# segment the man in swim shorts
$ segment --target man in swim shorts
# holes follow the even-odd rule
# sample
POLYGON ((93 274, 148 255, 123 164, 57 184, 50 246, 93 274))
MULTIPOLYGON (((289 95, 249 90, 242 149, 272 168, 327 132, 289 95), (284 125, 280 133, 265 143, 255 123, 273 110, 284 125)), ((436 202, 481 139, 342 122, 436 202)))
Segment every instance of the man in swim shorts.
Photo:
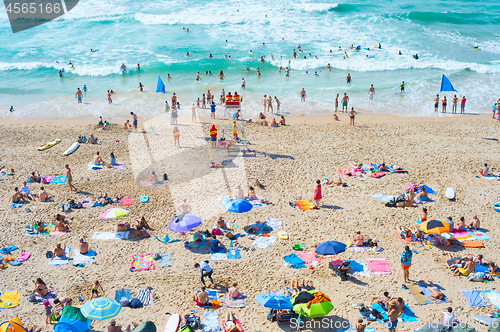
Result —
POLYGON ((439 100, 439 96, 438 94, 434 100, 435 113, 436 112, 438 112, 439 100))
POLYGON ((245 89, 245 80, 246 79, 242 78, 242 82, 241 89, 245 89))
POLYGON ((78 191, 76 187, 72 184, 73 178, 72 180, 72 175, 71 170, 68 163, 65 165, 67 181, 71 192, 74 188, 75 191, 78 191))
POLYGON ((409 248, 409 246, 405 246, 405 250, 400 254, 400 261, 403 271, 403 283, 407 283, 409 280, 409 269, 411 265, 412 261, 412 252, 409 248))
POLYGON ((349 99, 345 92, 344 95, 341 101, 342 101, 342 112, 348 112, 348 105, 349 99))
POLYGON ((374 98, 375 90, 373 86, 373 84, 371 84, 371 87, 369 89, 369 100, 373 100, 374 98))
POLYGON ((79 89, 81 88, 77 88, 77 91, 75 96, 76 96, 78 103, 82 103, 83 95, 81 90, 79 89))
POLYGON ((387 312, 387 316, 389 319, 388 326, 388 330, 391 332, 395 332, 396 328, 398 324, 398 317, 400 313, 400 309, 399 309, 397 301, 395 299, 391 299, 387 304, 388 311, 387 312))
POLYGON ((461 100, 461 114, 464 114, 465 109, 466 99, 464 95, 461 100))

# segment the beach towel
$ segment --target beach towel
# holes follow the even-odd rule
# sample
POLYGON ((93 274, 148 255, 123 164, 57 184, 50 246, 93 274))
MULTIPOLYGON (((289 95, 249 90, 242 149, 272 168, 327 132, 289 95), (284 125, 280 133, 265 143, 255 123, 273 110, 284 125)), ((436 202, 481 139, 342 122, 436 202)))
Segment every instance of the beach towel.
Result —
MULTIPOLYGON (((424 286, 425 285, 419 284, 418 287, 419 289, 427 299, 427 303, 424 304, 433 303, 442 303, 451 302, 445 293, 445 298, 444 300, 434 299, 430 297, 432 294, 433 293, 424 286)), ((438 290, 442 292, 442 288, 439 285, 435 284, 434 284, 438 289, 438 290)))
POLYGON ((290 264, 290 268, 291 267, 295 269, 306 268, 306 266, 304 262, 297 254, 293 253, 292 254, 285 256, 284 259, 286 263, 290 264))
POLYGON ((396 235, 402 243, 407 244, 409 244, 418 242, 420 241, 417 241, 415 234, 412 233, 412 240, 407 240, 402 238, 401 236, 401 232, 395 229, 395 233, 396 235))
POLYGON ((204 323, 202 332, 210 332, 221 331, 218 325, 218 313, 215 311, 206 311, 203 318, 203 323, 204 323))
POLYGON ((20 289, 18 289, 14 290, 2 291, 0 294, 0 309, 6 309, 15 307, 19 306, 20 302, 19 293, 20 289))
POLYGON ((470 235, 468 231, 461 231, 455 230, 451 232, 451 234, 455 239, 460 240, 474 239, 475 238, 471 235, 470 235))
POLYGON ((95 207, 103 207, 109 203, 105 202, 104 204, 99 203, 99 201, 95 201, 97 202, 94 202, 92 206, 95 207))
POLYGON ((86 254, 81 254, 78 249, 75 251, 73 259, 73 265, 75 266, 79 264, 81 264, 94 263, 95 251, 91 249, 90 248, 86 254))
POLYGON ((468 241, 470 242, 464 241, 466 242, 461 242, 460 244, 465 247, 474 248, 484 247, 484 244, 482 242, 478 241, 468 241))
POLYGON ((86 198, 81 201, 82 206, 84 206, 88 207, 92 206, 92 201, 91 203, 90 199, 86 198))
POLYGON ((255 199, 249 200, 248 201, 255 207, 262 207, 266 205, 260 201, 264 199, 263 197, 256 197, 255 199))
POLYGON ((307 210, 311 210, 313 206, 313 205, 306 200, 303 200, 299 201, 294 201, 294 202, 300 210, 306 211, 307 210))
POLYGON ((387 169, 392 173, 406 173, 407 171, 403 169, 396 169, 401 167, 398 166, 400 165, 394 164, 390 164, 392 165, 386 165, 387 169))
POLYGON ((314 253, 315 252, 298 252, 297 255, 301 260, 303 260, 306 265, 311 265, 316 263, 313 262, 316 262, 319 266, 319 259, 317 259, 314 253))
POLYGON ((114 233, 108 232, 96 232, 92 235, 91 239, 100 240, 118 240, 128 239, 129 233, 131 232, 127 231, 124 231, 126 232, 118 232, 114 233))
POLYGON ((471 230, 468 230, 468 233, 472 236, 477 240, 486 240, 491 238, 482 231, 480 230, 475 231, 471 230))
MULTIPOLYGON (((143 180, 141 181, 140 182, 140 186, 145 187, 150 187, 156 185, 161 185, 165 182, 161 181, 160 181, 156 183, 155 183, 148 181, 143 180)), ((171 180, 167 181, 170 182, 171 182, 171 180)))
POLYGON ((428 199, 423 201, 416 197, 414 199, 414 204, 417 205, 422 205, 427 203, 436 201, 437 199, 433 197, 429 196, 428 195, 428 199))
POLYGON ((18 247, 13 245, 7 247, 5 247, 1 249, 0 248, 0 253, 4 254, 8 254, 13 251, 17 249, 18 249, 18 247))
POLYGON ((67 232, 68 231, 64 231, 54 230, 55 231, 50 231, 49 234, 51 236, 60 236, 58 237, 64 236, 67 232))
POLYGON ((254 246, 260 248, 265 248, 269 246, 274 243, 277 239, 277 237, 273 236, 269 236, 271 237, 259 237, 251 244, 254 246))
POLYGON ((274 230, 272 231, 277 231, 281 230, 282 223, 282 219, 280 218, 266 218, 266 224, 274 230))
POLYGON ((210 252, 211 260, 214 261, 223 260, 227 260, 228 258, 226 250, 223 248, 221 248, 221 251, 217 252, 213 252, 211 248, 210 247, 210 252))
POLYGON ((227 252, 227 258, 230 259, 241 259, 240 249, 238 248, 229 248, 227 252))
POLYGON ((408 289, 415 299, 419 305, 424 305, 428 304, 433 303, 428 297, 423 294, 419 286, 420 285, 407 285, 408 289))
POLYGON ((152 301, 152 295, 151 291, 148 286, 148 288, 143 288, 139 289, 138 293, 136 297, 138 299, 142 302, 144 306, 150 305, 152 301))
POLYGON ((58 266, 59 265, 68 264, 69 262, 70 253, 71 249, 70 247, 65 247, 65 254, 67 258, 67 259, 62 258, 64 257, 54 257, 52 260, 50 259, 49 258, 48 265, 58 266))
POLYGON ((479 290, 473 289, 462 289, 461 291, 466 298, 469 306, 472 308, 479 307, 484 307, 489 306, 480 295, 481 294, 479 290))
MULTIPOLYGON (((209 301, 205 306, 201 307, 197 305, 196 306, 200 308, 211 308, 211 301, 216 300, 218 301, 218 291, 216 290, 212 290, 208 289, 204 291, 207 293, 209 300, 209 301)), ((199 290, 195 293, 197 294, 201 291, 199 290)))
POLYGON ((122 198, 119 204, 121 206, 127 206, 132 205, 132 199, 133 201, 132 197, 125 197, 123 198, 122 198))
POLYGON ((206 247, 206 239, 204 235, 202 235, 202 243, 198 244, 195 243, 195 238, 194 234, 190 234, 188 238, 188 245, 192 247, 206 247))
POLYGON ((119 169, 123 169, 123 167, 124 163, 122 162, 114 164, 112 164, 110 166, 110 168, 119 169))
MULTIPOLYGON (((482 265, 476 265, 475 268, 475 272, 483 272, 487 274, 490 274, 488 270, 488 266, 482 265)), ((500 267, 497 266, 497 268, 493 273, 493 275, 497 275, 500 271, 500 267)))
POLYGON ((31 255, 32 254, 26 252, 22 254, 16 259, 20 262, 23 262, 27 260, 31 255))
MULTIPOLYGON (((418 321, 414 313, 406 303, 403 309, 403 313, 398 317, 398 322, 404 322, 402 323, 410 322, 414 322, 418 321)), ((388 320, 387 313, 378 303, 371 303, 371 306, 376 310, 380 312, 384 320, 388 320)), ((385 324, 388 322, 383 322, 379 320, 379 322, 385 324)))
POLYGON ((153 258, 153 254, 143 254, 139 255, 133 255, 132 257, 133 259, 130 267, 130 271, 134 272, 135 271, 150 270, 154 270, 155 268, 154 260, 153 258))
POLYGON ((45 235, 49 235, 49 233, 55 230, 55 225, 51 224, 43 224, 45 230, 46 231, 39 234, 45 235))
POLYGON ((29 225, 26 225, 26 232, 25 236, 37 236, 39 235, 33 227, 34 226, 29 225))
POLYGON ((12 202, 11 207, 12 208, 21 208, 23 207, 23 203, 19 202, 20 203, 16 203, 12 202))
POLYGON ((389 197, 390 197, 389 195, 385 195, 380 193, 375 193, 377 194, 373 194, 369 196, 375 198, 380 199, 386 202, 389 202, 389 197))
POLYGON ((384 274, 390 274, 392 273, 390 268, 387 262, 384 258, 379 258, 377 259, 369 259, 367 260, 367 264, 371 272, 372 273, 377 275, 384 274))
POLYGON ((366 163, 362 165, 362 169, 366 172, 378 172, 379 170, 379 168, 377 164, 371 163, 366 163))
POLYGON ((370 277, 370 271, 364 260, 360 259, 357 259, 353 260, 349 260, 350 262, 350 266, 353 271, 353 275, 358 275, 368 277, 370 277))
POLYGON ((367 246, 350 246, 348 250, 355 253, 364 253, 369 252, 371 251, 371 247, 367 246))
POLYGON ((67 181, 67 177, 64 175, 56 175, 55 177, 54 175, 50 182, 52 184, 63 184, 67 181))
POLYGON ((486 291, 481 291, 481 294, 487 298, 496 308, 496 309, 500 309, 500 294, 498 291, 494 290, 484 290, 486 291))
POLYGON ((115 297, 114 299, 119 303, 122 298, 126 298, 129 302, 132 300, 132 297, 130 293, 130 289, 122 289, 118 290, 115 290, 115 297))
POLYGON ((103 168, 103 165, 99 165, 92 163, 94 162, 89 162, 89 164, 87 166, 88 170, 99 170, 103 168))
POLYGON ((172 267, 172 258, 171 253, 160 253, 158 254, 160 257, 158 261, 158 266, 159 268, 172 267))
POLYGON ((44 296, 42 297, 37 293, 35 293, 36 299, 38 303, 38 304, 43 305, 43 302, 47 300, 51 303, 53 302, 53 300, 57 298, 58 290, 56 287, 52 286, 47 286, 48 293, 44 296))
POLYGON ((244 308, 245 306, 245 301, 242 295, 239 295, 238 298, 234 299, 229 296, 229 293, 225 293, 225 297, 224 304, 227 308, 244 308))
POLYGON ((46 184, 50 184, 52 181, 54 177, 55 176, 40 176, 41 180, 41 183, 46 184))

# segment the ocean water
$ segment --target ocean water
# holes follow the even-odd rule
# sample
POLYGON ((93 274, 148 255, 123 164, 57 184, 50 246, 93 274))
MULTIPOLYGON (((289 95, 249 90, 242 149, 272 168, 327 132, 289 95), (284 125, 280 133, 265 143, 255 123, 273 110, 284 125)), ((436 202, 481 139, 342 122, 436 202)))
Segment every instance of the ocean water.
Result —
MULTIPOLYGON (((442 74, 446 74, 460 95, 467 96, 467 113, 488 113, 500 95, 500 2, 460 0, 437 1, 381 0, 334 1, 252 0, 246 1, 224 0, 205 1, 195 0, 143 1, 119 0, 82 0, 72 11, 52 22, 18 33, 12 33, 4 6, 0 11, 0 118, 68 118, 104 116, 123 117, 133 111, 146 118, 163 113, 163 105, 175 91, 184 110, 207 90, 218 95, 223 87, 226 92, 238 90, 245 100, 243 114, 256 115, 261 109, 261 99, 264 94, 276 96, 281 100, 283 114, 318 114, 332 111, 335 94, 347 93, 354 108, 366 112, 424 116, 433 115, 433 99, 439 91, 442 74), (75 97, 76 88, 85 85, 89 88, 82 104, 77 104, 75 97), (167 91, 166 95, 155 93, 158 74, 163 79, 167 91), (105 92, 111 88, 115 91, 113 105, 108 105, 105 92), (375 101, 368 101, 368 87, 373 83, 376 90, 375 101), (306 103, 299 103, 299 92, 303 86, 308 94, 306 103), (277 71, 280 66, 291 68, 290 78, 277 71), (292 52, 300 43, 302 51, 297 59, 292 59, 292 52), (399 95, 399 83, 406 82, 406 94, 399 95), (241 71, 247 67, 261 70, 261 76, 257 77, 256 71, 241 71), (344 79, 349 72, 353 83, 347 86, 344 79), (123 74, 119 68, 123 62, 130 69, 123 74), (65 67, 65 76, 59 79, 58 70, 65 67), (242 76, 246 81, 246 90, 240 90, 242 76), (225 79, 221 81, 218 77, 219 70, 224 70, 225 79), (138 93, 139 82, 145 85, 145 92, 138 93), (351 45, 363 47, 360 51, 347 49, 351 45), (142 69, 139 73, 134 67, 139 63, 142 69), (202 80, 194 80, 199 70, 202 80), (12 104, 17 112, 7 112, 12 104), (419 54, 420 60, 413 59, 412 54, 419 54), (213 76, 205 76, 204 71, 211 71, 213 76), (74 70, 66 64, 72 60, 74 70), (382 44, 380 51, 372 46, 382 44), (343 60, 344 50, 350 56, 343 60), (90 49, 100 49, 95 53, 89 53, 90 49), (330 62, 331 71, 325 69, 330 62)), ((447 91, 446 95, 450 101, 454 94, 447 91)))

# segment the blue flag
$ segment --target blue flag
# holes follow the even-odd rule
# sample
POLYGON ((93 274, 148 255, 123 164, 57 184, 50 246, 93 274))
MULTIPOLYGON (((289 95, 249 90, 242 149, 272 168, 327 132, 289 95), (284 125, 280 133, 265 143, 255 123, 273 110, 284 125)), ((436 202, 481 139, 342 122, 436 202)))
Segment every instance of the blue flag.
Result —
POLYGON ((161 92, 161 93, 165 93, 166 92, 165 90, 165 86, 163 82, 160 77, 160 75, 158 75, 158 80, 157 84, 156 93, 161 92))
POLYGON ((441 87, 441 92, 444 91, 453 91, 457 92, 458 91, 454 89, 453 86, 447 77, 443 74, 442 78, 441 87))

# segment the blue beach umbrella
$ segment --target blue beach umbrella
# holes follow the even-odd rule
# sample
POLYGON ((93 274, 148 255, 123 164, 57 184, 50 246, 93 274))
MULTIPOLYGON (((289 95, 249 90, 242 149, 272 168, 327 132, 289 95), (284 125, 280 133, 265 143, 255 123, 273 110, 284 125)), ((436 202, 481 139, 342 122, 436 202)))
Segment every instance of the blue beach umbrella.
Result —
POLYGON ((106 298, 100 297, 101 298, 96 298, 86 302, 81 309, 82 314, 87 318, 93 320, 98 320, 102 321, 108 319, 110 319, 118 315, 122 307, 113 299, 106 298))
POLYGON ((202 219, 199 217, 193 214, 186 214, 180 222, 178 218, 179 217, 174 217, 171 221, 168 227, 168 229, 174 232, 185 232, 194 228, 198 227, 201 223, 202 219))
POLYGON ((315 251, 317 254, 324 255, 335 255, 339 253, 344 252, 346 248, 346 245, 340 242, 336 241, 328 241, 323 243, 322 243, 317 246, 315 251))
POLYGON ((244 213, 250 211, 253 207, 253 206, 249 201, 242 199, 232 199, 227 201, 224 205, 224 207, 227 211, 235 213, 244 213))
POLYGON ((256 301, 260 304, 267 308, 276 309, 292 309, 293 307, 291 302, 289 298, 283 295, 271 292, 267 293, 262 293, 257 295, 256 297, 256 301))

